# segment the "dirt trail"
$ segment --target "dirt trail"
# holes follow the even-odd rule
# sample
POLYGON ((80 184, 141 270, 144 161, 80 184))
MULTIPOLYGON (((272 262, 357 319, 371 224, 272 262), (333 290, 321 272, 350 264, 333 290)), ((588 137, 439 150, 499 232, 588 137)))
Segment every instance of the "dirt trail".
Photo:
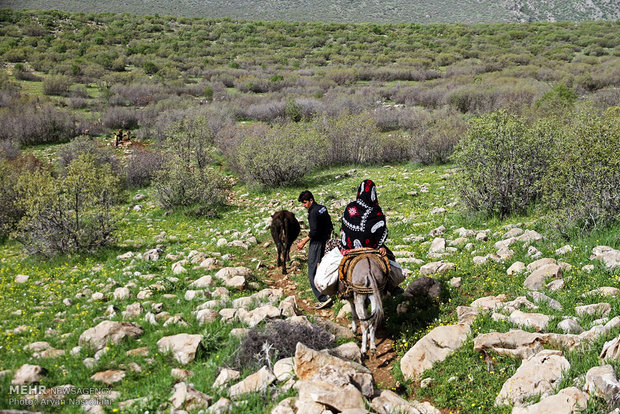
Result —
MULTIPOLYGON (((331 309, 326 309, 318 310, 314 309, 315 302, 307 299, 300 299, 294 282, 290 277, 291 274, 300 272, 300 270, 294 267, 288 269, 290 275, 282 275, 281 269, 276 267, 272 264, 267 264, 268 274, 267 282, 271 287, 283 289, 285 296, 295 295, 297 299, 297 304, 304 315, 315 315, 338 323, 350 329, 350 321, 346 318, 335 319, 335 312, 331 309)), ((393 348, 394 342, 392 339, 387 337, 384 329, 380 329, 376 337, 377 352, 375 358, 370 359, 368 358, 363 361, 364 365, 371 370, 376 384, 383 389, 392 389, 395 385, 395 381, 393 376, 390 371, 396 360, 397 355, 393 348)), ((292 254, 296 247, 293 247, 291 253, 292 254)))

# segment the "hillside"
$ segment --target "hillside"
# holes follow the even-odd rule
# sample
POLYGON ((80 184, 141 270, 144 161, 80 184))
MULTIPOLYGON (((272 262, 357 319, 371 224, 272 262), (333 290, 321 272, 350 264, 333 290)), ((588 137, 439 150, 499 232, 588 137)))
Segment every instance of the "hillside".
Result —
POLYGON ((418 2, 398 0, 374 0, 362 1, 340 0, 321 0, 309 2, 294 0, 275 1, 269 0, 254 1, 250 0, 182 0, 171 2, 163 0, 142 0, 130 1, 112 0, 103 2, 72 0, 4 0, 0 3, 1 7, 20 9, 56 9, 66 11, 131 13, 143 15, 167 15, 191 17, 216 18, 227 17, 237 19, 260 20, 350 22, 399 23, 459 23, 504 22, 571 21, 600 20, 616 20, 620 18, 620 3, 606 0, 572 0, 568 1, 556 0, 547 1, 543 0, 460 0, 455 8, 455 1, 447 0, 437 0, 418 2))

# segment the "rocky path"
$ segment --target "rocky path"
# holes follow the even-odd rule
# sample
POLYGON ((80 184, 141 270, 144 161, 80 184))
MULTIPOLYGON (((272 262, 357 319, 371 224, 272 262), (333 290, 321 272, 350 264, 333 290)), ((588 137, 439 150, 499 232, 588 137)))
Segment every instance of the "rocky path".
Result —
MULTIPOLYGON (((314 309, 315 304, 312 300, 299 298, 295 283, 291 278, 290 273, 296 273, 300 271, 297 267, 292 267, 289 271, 289 275, 283 275, 280 269, 271 264, 267 264, 268 276, 266 280, 271 288, 276 288, 283 289, 285 297, 293 295, 297 297, 297 304, 304 315, 311 315, 334 321, 347 328, 350 328, 350 320, 346 317, 336 318, 333 308, 318 310, 314 309)), ((377 352, 376 357, 364 360, 364 364, 372 373, 375 381, 380 388, 387 389, 392 389, 396 386, 396 382, 391 372, 393 365, 396 361, 397 355, 394 349, 394 339, 387 337, 385 330, 379 330, 377 338, 377 352)), ((295 246, 292 246, 292 254, 297 251, 295 246)))

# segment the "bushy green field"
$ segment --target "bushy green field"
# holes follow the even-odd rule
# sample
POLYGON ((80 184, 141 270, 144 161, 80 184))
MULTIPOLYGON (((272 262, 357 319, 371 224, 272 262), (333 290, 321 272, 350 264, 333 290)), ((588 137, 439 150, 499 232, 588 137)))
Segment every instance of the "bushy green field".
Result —
MULTIPOLYGON (((219 368, 232 363, 240 341, 228 335, 231 329, 241 325, 216 322, 200 326, 191 312, 200 301, 186 301, 183 296, 191 281, 214 271, 194 270, 176 276, 180 280, 172 282, 171 260, 163 258, 155 262, 136 260, 131 264, 116 257, 128 251, 140 253, 160 245, 165 253, 185 257, 194 249, 209 256, 229 255, 222 265, 243 265, 255 270, 253 280, 261 287, 268 285, 266 265, 275 265, 275 248, 262 245, 271 239, 265 224, 271 213, 281 208, 291 209, 303 220, 306 214, 295 201, 300 190, 309 188, 320 202, 326 204, 334 218, 338 217, 344 202, 354 197, 355 188, 362 179, 371 178, 378 183, 380 202, 387 214, 390 232, 389 245, 410 252, 425 261, 431 237, 429 231, 443 224, 447 228, 445 238, 457 238, 454 229, 462 227, 480 230, 489 229, 489 241, 475 242, 475 254, 482 255, 494 252, 492 245, 506 232, 505 225, 521 223, 546 235, 545 229, 537 225, 541 215, 510 217, 503 221, 483 218, 463 212, 457 200, 451 179, 454 171, 451 167, 422 167, 412 164, 357 168, 340 168, 315 171, 299 186, 259 191, 237 184, 231 204, 219 211, 219 218, 193 219, 181 213, 166 214, 152 203, 151 190, 141 190, 147 199, 124 204, 117 243, 95 253, 60 256, 50 260, 27 256, 14 241, 2 245, 0 266, 1 328, 0 368, 14 370, 26 363, 40 364, 50 372, 40 383, 48 387, 67 384, 83 387, 102 387, 89 378, 94 372, 138 364, 142 371, 129 373, 123 381, 113 386, 122 396, 108 408, 114 413, 118 401, 146 397, 148 401, 122 412, 154 411, 169 398, 174 381, 169 370, 178 365, 171 357, 158 352, 156 342, 160 337, 183 332, 203 334, 207 352, 185 368, 195 372, 192 381, 198 389, 214 397, 222 394, 211 387, 219 368), (120 311, 134 301, 138 290, 155 284, 162 285, 143 305, 148 311, 149 303, 160 303, 172 315, 180 315, 189 326, 153 326, 138 318, 146 333, 141 338, 110 347, 93 368, 86 368, 81 360, 94 355, 84 348, 74 356, 69 353, 84 330, 96 325, 95 318, 103 316, 107 306, 114 305, 120 309, 112 320, 123 320, 120 311), (67 350, 65 355, 51 359, 35 359, 23 347, 37 341, 48 341, 54 348, 67 350), (230 241, 247 231, 259 240, 249 249, 216 246, 221 237, 230 241), (131 283, 132 298, 122 301, 111 298, 114 288, 131 283), (149 348, 149 357, 129 357, 125 351, 144 346, 149 348), (405 241, 408 236, 423 236, 425 240, 413 243, 405 241), (30 276, 26 283, 16 283, 15 277, 21 274, 30 276), (104 292, 105 300, 91 300, 93 292, 104 292), (446 213, 430 214, 435 207, 446 207, 446 213), (144 207, 140 212, 132 209, 137 203, 144 207), (70 307, 62 303, 65 298, 72 299, 70 307)), ((505 263, 491 263, 478 267, 472 264, 473 252, 461 249, 446 259, 456 263, 456 270, 438 277, 447 291, 445 301, 434 316, 415 310, 399 316, 395 311, 398 300, 387 300, 387 328, 401 356, 432 327, 456 322, 456 306, 468 304, 478 297, 505 293, 511 299, 524 293, 523 275, 506 276, 506 268, 515 260, 532 261, 525 256, 527 249, 516 247, 514 258, 505 263), (446 282, 453 277, 462 277, 462 287, 454 288, 446 282)), ((490 371, 470 342, 424 376, 434 379, 430 387, 421 389, 414 383, 404 381, 396 364, 393 372, 405 384, 409 396, 429 400, 438 407, 458 412, 505 412, 493 407, 494 399, 505 380, 513 374, 520 362, 506 357, 495 357, 490 371)), ((620 286, 620 274, 607 271, 600 262, 592 262, 596 268, 588 275, 579 269, 586 264, 594 246, 602 244, 618 247, 618 226, 571 243, 573 251, 561 259, 573 265, 573 270, 565 272, 566 288, 551 295, 564 305, 565 311, 559 312, 542 305, 540 311, 552 316, 551 333, 561 315, 572 315, 574 305, 599 302, 598 297, 584 298, 582 294, 600 286, 620 286)), ((619 332, 613 332, 593 346, 591 351, 567 354, 573 366, 564 383, 569 384, 591 366, 598 364, 597 356, 603 341, 616 336, 619 332)), ((507 331, 511 326, 482 315, 473 326, 472 334, 494 331, 507 331)), ((302 262, 301 272, 294 275, 298 298, 308 298, 311 294, 305 276, 304 255, 297 251, 292 258, 302 262)), ((564 242, 547 237, 534 245, 547 257, 557 257, 554 252, 564 242)), ((243 412, 268 412, 273 402, 266 404, 258 395, 250 399, 243 412)), ((7 408, 11 375, 2 377, 0 407, 7 408)), ((607 300, 612 306, 612 317, 620 312, 620 298, 607 300)), ((405 264, 411 272, 408 282, 416 278, 419 265, 405 264)), ((64 412, 78 412, 76 405, 52 409, 64 412)), ((591 400, 591 412, 598 412, 599 402, 591 400)))

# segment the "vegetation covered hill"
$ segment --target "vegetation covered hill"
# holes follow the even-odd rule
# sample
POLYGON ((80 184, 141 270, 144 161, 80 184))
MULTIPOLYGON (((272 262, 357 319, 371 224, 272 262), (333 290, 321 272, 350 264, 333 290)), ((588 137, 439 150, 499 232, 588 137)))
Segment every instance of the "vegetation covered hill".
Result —
MULTIPOLYGON (((565 341, 546 344, 567 367, 552 392, 572 386, 584 388, 584 374, 598 365, 603 345, 620 334, 619 226, 620 202, 620 33, 618 21, 458 25, 301 23, 193 19, 180 17, 4 10, 0 12, 0 328, 0 395, 8 396, 19 369, 39 375, 40 385, 58 390, 110 388, 93 411, 168 412, 171 406, 198 413, 196 401, 210 404, 232 396, 231 386, 216 388, 213 382, 223 368, 237 368, 241 379, 289 354, 299 338, 267 331, 261 322, 243 339, 236 335, 257 322, 247 314, 265 301, 282 306, 272 317, 290 317, 278 293, 261 290, 274 284, 275 255, 268 228, 271 213, 285 207, 305 221, 306 213, 295 200, 301 190, 310 189, 336 220, 363 178, 375 179, 390 230, 389 243, 408 272, 407 284, 428 272, 442 285, 443 299, 427 308, 410 307, 402 297, 386 298, 386 343, 395 358, 386 365, 395 381, 375 378, 377 388, 389 387, 410 402, 424 400, 448 413, 507 413, 515 401, 496 407, 496 397, 529 352, 539 351, 549 338, 565 341), (436 329, 461 332, 451 355, 413 376, 406 355, 436 329), (494 332, 499 335, 517 327, 533 340, 531 349, 477 349, 476 338, 494 332), (162 338, 178 334, 199 335, 201 352, 180 360, 157 344, 162 338), (102 323, 104 327, 127 327, 131 337, 93 343, 84 332, 102 323), (532 280, 527 267, 541 257, 550 268, 532 280), (585 332, 578 349, 564 331, 585 332), (179 397, 192 383, 194 401, 179 397), (476 309, 461 308, 479 299, 476 309)), ((237 401, 233 412, 265 413, 298 391, 281 381, 237 401)), ((307 280, 305 252, 292 252, 291 274, 277 279, 308 311, 314 302, 307 280)), ((609 402, 591 392, 587 412, 608 412, 609 402)), ((40 410, 81 412, 80 401, 40 410)), ((306 313, 309 318, 338 315, 342 302, 332 311, 306 313)), ((25 406, 0 397, 0 410, 25 406)), ((40 398, 24 392, 14 399, 40 398)), ((619 373, 619 360, 608 364, 619 373)), ((539 397, 532 395, 524 403, 535 403, 539 397)), ((336 345, 327 339, 317 347, 336 345)))
POLYGON ((374 0, 368 1, 331 0, 307 1, 287 0, 283 1, 215 0, 184 0, 176 1, 150 0, 126 1, 110 0, 105 2, 70 0, 3 0, 2 6, 11 8, 30 9, 55 9, 67 11, 129 13, 147 15, 155 14, 207 18, 219 18, 226 17, 235 19, 301 21, 400 23, 459 23, 504 22, 571 21, 600 20, 616 20, 620 18, 620 6, 617 2, 602 0, 572 0, 568 1, 556 0, 549 1, 541 0, 461 0, 457 2, 448 0, 416 1, 389 0, 385 1, 374 0))

